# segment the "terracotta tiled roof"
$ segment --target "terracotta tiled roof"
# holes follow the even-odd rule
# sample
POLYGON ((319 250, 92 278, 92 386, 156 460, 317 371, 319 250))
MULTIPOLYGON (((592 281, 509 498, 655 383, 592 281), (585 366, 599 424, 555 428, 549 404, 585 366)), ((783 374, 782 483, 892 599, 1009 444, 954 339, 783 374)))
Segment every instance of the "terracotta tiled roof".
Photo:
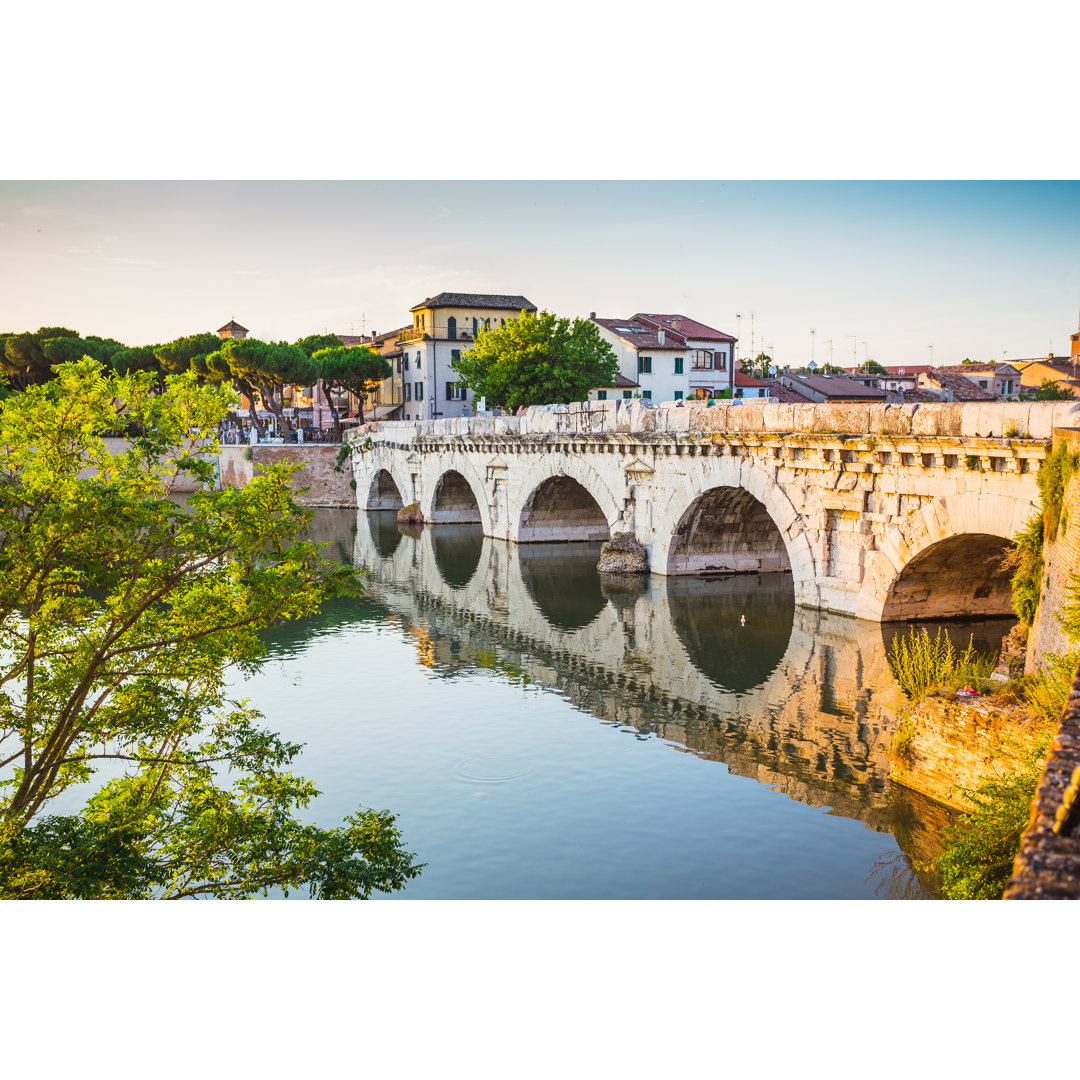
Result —
POLYGON ((484 309, 522 311, 537 311, 536 306, 524 296, 501 294, 478 294, 443 292, 435 296, 428 298, 409 309, 413 311, 426 308, 451 307, 474 307, 484 309))
POLYGON ((669 351, 677 351, 686 352, 688 347, 684 337, 672 330, 665 330, 665 343, 660 345, 657 328, 637 319, 599 318, 594 317, 589 320, 608 330, 638 350, 669 351))
POLYGON ((639 313, 633 318, 645 320, 662 325, 667 329, 674 330, 687 339, 732 342, 738 340, 731 335, 708 326, 700 322, 680 314, 649 314, 639 313), (673 321, 677 321, 681 324, 677 329, 673 326, 673 321))
POLYGON ((992 373, 996 375, 1020 375, 1019 370, 1004 362, 999 363, 947 365, 931 369, 938 372, 942 371, 964 375, 972 375, 978 373, 992 373))
POLYGON ((995 400, 995 395, 988 389, 983 389, 970 379, 951 367, 934 369, 924 375, 920 376, 920 381, 925 380, 940 387, 944 390, 953 390, 953 400, 960 401, 990 401, 995 400))
POLYGON ((736 370, 733 374, 734 386, 751 387, 772 387, 772 383, 764 381, 745 373, 741 370, 736 370))
POLYGON ((242 331, 246 333, 248 332, 247 328, 242 326, 234 320, 231 320, 217 331, 218 334, 226 331, 242 331))

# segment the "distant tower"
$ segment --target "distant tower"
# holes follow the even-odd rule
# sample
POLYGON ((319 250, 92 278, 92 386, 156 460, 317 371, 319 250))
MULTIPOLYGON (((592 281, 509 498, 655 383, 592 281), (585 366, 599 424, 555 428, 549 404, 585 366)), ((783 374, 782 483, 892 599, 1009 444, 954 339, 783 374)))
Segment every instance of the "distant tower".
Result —
POLYGON ((1070 359, 1074 361, 1080 358, 1080 318, 1078 318, 1078 331, 1070 336, 1071 346, 1070 359))
POLYGON ((222 339, 230 338, 241 339, 245 338, 249 331, 234 320, 230 320, 227 324, 220 328, 217 332, 222 339))

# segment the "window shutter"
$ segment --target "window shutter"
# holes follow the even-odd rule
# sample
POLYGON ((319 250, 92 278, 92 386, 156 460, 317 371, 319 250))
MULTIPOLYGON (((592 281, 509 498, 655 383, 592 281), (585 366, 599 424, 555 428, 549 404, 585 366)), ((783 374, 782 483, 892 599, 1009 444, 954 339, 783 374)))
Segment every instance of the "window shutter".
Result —
POLYGON ((449 401, 454 399, 454 383, 449 380, 446 384, 446 390, 445 399, 449 401))

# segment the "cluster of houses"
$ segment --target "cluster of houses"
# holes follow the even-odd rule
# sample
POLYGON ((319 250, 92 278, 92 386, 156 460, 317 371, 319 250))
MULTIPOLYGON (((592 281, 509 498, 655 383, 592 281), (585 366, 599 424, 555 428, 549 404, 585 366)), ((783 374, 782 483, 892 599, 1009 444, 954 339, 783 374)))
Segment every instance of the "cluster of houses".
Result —
MULTIPOLYGON (((842 402, 989 401, 1016 398, 1035 389, 1048 379, 1080 397, 1080 330, 1071 336, 1071 356, 942 366, 918 365, 863 372, 855 368, 843 372, 770 368, 766 379, 743 372, 735 358, 736 337, 682 314, 637 313, 624 318, 600 317, 592 311, 588 318, 618 356, 618 373, 613 386, 593 388, 589 399, 639 398, 661 402, 711 398, 758 399, 786 402, 842 402)), ((365 409, 367 418, 426 419, 472 415, 481 405, 457 377, 455 362, 472 344, 479 327, 491 328, 538 308, 522 295, 441 292, 411 307, 411 324, 381 334, 338 335, 346 346, 362 346, 380 353, 391 365, 393 374, 372 391, 365 409)), ((293 406, 298 417, 306 413, 312 426, 323 429, 337 417, 356 412, 357 401, 331 401, 321 386, 294 389, 293 406)), ((217 332, 224 337, 247 334, 244 328, 232 321, 217 332)))

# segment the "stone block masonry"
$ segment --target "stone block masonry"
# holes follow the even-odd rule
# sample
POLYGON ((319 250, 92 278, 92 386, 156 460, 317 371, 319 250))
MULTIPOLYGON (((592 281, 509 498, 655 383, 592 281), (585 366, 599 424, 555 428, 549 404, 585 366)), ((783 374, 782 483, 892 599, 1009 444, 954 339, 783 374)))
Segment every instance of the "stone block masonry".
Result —
POLYGON ((926 698, 906 711, 905 720, 913 729, 905 754, 895 756, 889 778, 956 810, 969 811, 972 807, 961 789, 974 789, 984 780, 1017 771, 1040 735, 1039 727, 1022 708, 996 705, 978 698, 961 702, 949 694, 926 698))
POLYGON ((1080 829, 1067 836, 1057 835, 1053 830, 1056 815, 1073 772, 1080 761, 1080 671, 1074 680, 1057 735, 1052 744, 1047 763, 1038 786, 1030 823, 1022 839, 1020 851, 1014 863, 1013 875, 1004 893, 1004 899, 1075 899, 1080 896, 1080 829))
POLYGON ((353 475, 351 456, 346 454, 339 473, 335 468, 340 448, 335 445, 273 445, 257 444, 253 446, 222 446, 219 461, 222 486, 244 487, 261 466, 284 463, 299 463, 302 467, 292 480, 292 487, 302 505, 313 507, 334 507, 351 508, 356 506, 356 494, 352 486, 353 475))

